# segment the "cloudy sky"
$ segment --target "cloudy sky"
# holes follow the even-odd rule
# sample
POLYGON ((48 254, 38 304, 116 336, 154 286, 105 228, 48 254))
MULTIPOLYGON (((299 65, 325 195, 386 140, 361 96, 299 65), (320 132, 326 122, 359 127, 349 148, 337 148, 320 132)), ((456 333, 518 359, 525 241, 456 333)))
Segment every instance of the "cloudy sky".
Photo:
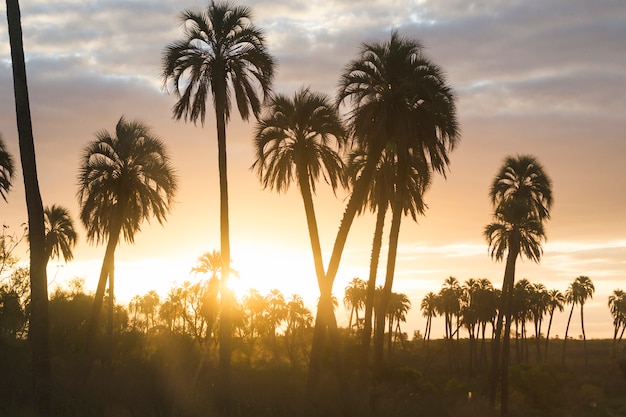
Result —
MULTIPOLYGON (((248 1, 278 63, 274 91, 290 94, 303 85, 333 95, 343 67, 356 55, 362 42, 386 41, 393 29, 422 41, 430 58, 444 68, 457 94, 462 141, 451 157, 451 169, 446 179, 439 176, 426 196, 429 209, 419 223, 403 222, 394 290, 407 293, 413 302, 406 331, 425 327, 417 307, 426 291, 438 291, 445 277, 454 276, 461 280, 486 277, 499 287, 505 266, 490 259, 481 230, 492 220, 487 188, 506 155, 531 154, 538 158, 553 180, 555 202, 541 264, 519 261, 517 276, 564 291, 577 275, 588 275, 596 285, 596 296, 585 305, 586 329, 589 337, 611 337, 612 326, 606 299, 615 288, 626 289, 626 29, 626 5, 622 0, 482 1, 450 0, 338 0, 333 2, 304 0, 248 1)), ((145 121, 167 144, 181 182, 176 205, 165 226, 145 224, 133 247, 123 244, 117 250, 116 288, 120 302, 154 288, 164 293, 172 284, 195 278, 188 273, 201 253, 219 248, 217 153, 214 118, 209 117, 204 127, 172 121, 171 108, 176 100, 163 91, 160 70, 162 51, 167 44, 181 37, 179 14, 184 8, 199 9, 208 4, 198 0, 66 1, 21 1, 25 49, 40 183, 44 204, 62 204, 78 215, 76 188, 79 154, 97 130, 113 130, 120 116, 145 121)), ((296 188, 282 195, 263 190, 250 167, 253 161, 251 133, 252 125, 233 118, 228 130, 232 255, 242 291, 251 286, 264 292, 276 286, 287 295, 299 292, 312 307, 317 295, 303 207, 296 188)), ((373 225, 371 215, 355 221, 334 289, 341 300, 346 283, 355 276, 366 279, 373 225)), ((5 18, 0 20, 0 132, 16 159, 18 153, 7 28, 5 18)), ((53 286, 75 276, 86 278, 87 290, 94 290, 104 248, 87 244, 81 225, 81 238, 72 264, 51 263, 49 277, 53 286)), ((321 186, 316 201, 323 247, 328 258, 346 199, 321 186)), ((17 177, 8 204, 0 202, 0 220, 14 231, 27 220, 21 176, 17 177)), ((566 312, 558 316, 551 334, 564 335, 566 312)), ((580 335, 580 324, 574 322, 570 335, 580 335)))

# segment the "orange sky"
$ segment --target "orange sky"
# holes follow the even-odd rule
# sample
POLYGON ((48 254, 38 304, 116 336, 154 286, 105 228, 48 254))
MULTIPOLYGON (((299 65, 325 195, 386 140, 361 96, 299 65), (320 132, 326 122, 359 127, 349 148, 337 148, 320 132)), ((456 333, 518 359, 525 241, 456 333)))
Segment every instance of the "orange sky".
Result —
MULTIPOLYGON (((487 196, 489 184, 505 156, 520 153, 535 154, 553 179, 555 202, 541 265, 519 261, 517 276, 564 291, 577 275, 588 275, 596 286, 596 296, 585 306, 586 330, 589 337, 609 337, 613 327, 606 303, 611 290, 626 287, 626 232, 625 207, 626 103, 622 86, 626 85, 626 9, 619 0, 594 2, 559 0, 547 5, 540 1, 508 2, 488 1, 468 3, 450 0, 394 2, 369 1, 366 9, 360 3, 251 1, 257 24, 266 30, 269 49, 279 62, 274 90, 290 94, 302 84, 333 95, 342 67, 355 56, 362 42, 388 39, 391 27, 423 41, 431 58, 445 69, 458 97, 462 141, 451 157, 451 170, 446 181, 438 176, 426 197, 429 209, 419 223, 403 222, 394 291, 407 293, 414 305, 404 330, 422 329, 425 325, 418 308, 425 291, 438 291, 445 277, 452 275, 463 281, 471 277, 486 277, 499 287, 505 266, 490 260, 481 230, 492 218, 487 196)), ((162 91, 158 75, 163 47, 180 36, 176 14, 186 7, 201 7, 204 2, 180 1, 127 2, 55 3, 40 0, 21 5, 40 182, 44 204, 65 204, 77 219, 76 180, 80 152, 98 129, 112 130, 120 116, 145 120, 168 145, 181 183, 176 205, 165 226, 145 224, 134 245, 121 245, 116 252, 116 289, 121 302, 154 288, 164 292, 174 283, 192 278, 189 271, 201 253, 219 248, 217 152, 213 119, 209 118, 204 128, 172 121, 170 112, 175 99, 162 91)), ((253 286, 264 292, 277 286, 286 296, 297 291, 313 308, 317 295, 303 207, 296 188, 282 195, 263 190, 249 168, 253 161, 251 133, 254 124, 243 124, 234 116, 228 130, 232 257, 240 276, 239 287, 253 286)), ((334 290, 341 300, 346 283, 356 276, 366 279, 373 226, 371 215, 354 223, 334 290)), ((7 31, 4 18, 0 24, 0 131, 14 156, 18 156, 7 31)), ((63 266, 52 263, 48 276, 58 284, 77 275, 86 278, 88 289, 93 291, 104 247, 88 246, 81 226, 74 262, 63 266)), ((347 195, 335 196, 322 185, 315 201, 323 249, 330 253, 347 195)), ((26 219, 23 189, 19 175, 8 203, 0 203, 0 219, 14 230, 26 219)), ((563 335, 567 313, 557 316, 552 333, 563 335)), ((574 323, 570 333, 577 337, 581 325, 574 323)), ((348 320, 340 306, 340 323, 348 320)))

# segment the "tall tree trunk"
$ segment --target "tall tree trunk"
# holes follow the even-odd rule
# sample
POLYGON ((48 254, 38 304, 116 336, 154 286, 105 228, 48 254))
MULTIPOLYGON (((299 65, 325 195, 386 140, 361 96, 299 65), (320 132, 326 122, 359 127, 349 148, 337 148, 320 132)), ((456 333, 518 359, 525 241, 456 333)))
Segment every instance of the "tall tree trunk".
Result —
POLYGON ((517 258, 519 254, 519 241, 513 237, 509 243, 509 250, 506 263, 502 289, 501 303, 496 328, 495 337, 493 341, 492 356, 492 372, 490 384, 490 403, 495 404, 498 377, 500 377, 501 383, 501 413, 504 417, 508 412, 508 368, 510 352, 510 330, 512 317, 511 310, 511 304, 515 278, 515 267, 517 258), (500 357, 500 337, 503 337, 502 354, 500 357), (503 322, 504 324, 504 333, 502 333, 503 322), (498 368, 500 365, 500 373, 498 368))
POLYGON ((325 311, 320 311, 320 307, 332 311, 332 289, 338 270, 341 258, 353 220, 366 197, 368 188, 383 148, 377 152, 372 152, 373 157, 368 159, 360 177, 357 181, 346 207, 336 238, 323 285, 321 287, 321 291, 310 354, 308 382, 308 392, 312 394, 312 388, 317 382, 321 367, 325 342, 325 328, 336 328, 336 320, 332 326, 334 314, 330 315, 325 311), (328 316, 328 320, 323 319, 328 316))
MULTIPOLYGON (((113 332, 114 310, 115 303, 114 278, 114 266, 109 271, 109 288, 108 309, 107 332, 107 362, 108 366, 111 366, 113 357, 113 332)), ((112 260, 112 265, 114 265, 114 260, 112 260)))
POLYGON ((231 354, 232 348, 231 344, 232 338, 232 298, 228 284, 231 260, 230 251, 228 190, 227 168, 226 131, 226 108, 227 104, 226 81, 226 74, 221 78, 218 73, 218 80, 223 80, 222 84, 215 87, 215 103, 218 149, 219 188, 220 192, 220 252, 222 260, 220 285, 221 301, 221 307, 219 333, 219 360, 218 373, 219 385, 217 395, 218 408, 224 411, 230 407, 231 397, 231 354))
POLYGON ((372 250, 370 259, 369 276, 366 289, 365 311, 364 326, 362 337, 360 368, 361 382, 365 383, 368 379, 369 357, 370 345, 372 333, 372 317, 374 308, 377 272, 382 244, 382 240, 384 227, 384 222, 388 205, 378 206, 374 235, 372 245, 372 250))
POLYGON ((26 203, 28 215, 30 264, 31 312, 29 327, 29 337, 32 348, 34 405, 39 415, 51 415, 51 371, 49 349, 49 325, 46 262, 44 216, 43 205, 38 182, 33 134, 22 35, 20 8, 18 0, 7 0, 7 18, 12 64, 17 125, 19 140, 20 156, 24 180, 26 203))
MULTIPOLYGON (((383 289, 379 306, 383 322, 383 327, 377 327, 381 330, 377 335, 375 332, 374 351, 374 368, 376 377, 380 378, 383 367, 383 348, 384 326, 384 318, 387 311, 392 291, 392 286, 394 277, 397 251, 401 221, 402 220, 405 194, 405 181, 396 180, 396 191, 392 208, 392 220, 389 235, 389 243, 385 282, 383 289)), ((406 171, 406 164, 400 156, 399 158, 397 171, 403 175, 406 171)))
POLYGON ((576 304, 572 303, 572 307, 568 318, 564 340, 562 358, 562 365, 566 364, 565 363, 565 358, 566 346, 568 335, 569 328, 573 312, 575 305, 576 304))
POLYGON ((585 363, 585 372, 588 368, 588 358, 587 353, 586 336, 584 326, 584 315, 583 311, 584 309, 584 305, 585 304, 581 303, 581 327, 583 338, 584 349, 585 363))
POLYGON ((548 354, 549 338, 554 311, 554 309, 552 309, 550 313, 550 316, 549 323, 546 335, 545 347, 544 352, 544 356, 546 363, 548 360, 548 354))
POLYGON ((88 356, 92 356, 97 330, 105 292, 106 286, 110 271, 114 270, 114 253, 118 243, 121 230, 124 210, 121 204, 117 210, 117 214, 109 232, 109 237, 101 269, 95 296, 94 297, 90 318, 88 323, 85 350, 88 356))

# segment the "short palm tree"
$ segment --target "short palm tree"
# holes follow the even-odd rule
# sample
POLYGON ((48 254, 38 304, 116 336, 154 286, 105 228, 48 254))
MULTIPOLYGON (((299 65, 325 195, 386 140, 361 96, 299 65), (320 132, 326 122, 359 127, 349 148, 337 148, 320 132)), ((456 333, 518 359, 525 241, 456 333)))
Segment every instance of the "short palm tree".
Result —
POLYGON ((620 334, 619 339, 621 340, 622 335, 626 326, 626 292, 620 289, 615 289, 608 299, 608 303, 609 309, 613 318, 614 331, 613 342, 614 347, 618 338, 618 334, 620 334), (621 334, 619 333, 621 328, 621 334))
POLYGON ((87 145, 83 152, 78 180, 79 184, 78 199, 81 207, 80 218, 87 231, 87 240, 96 244, 107 242, 106 248, 89 323, 86 348, 90 351, 94 340, 108 277, 109 280, 110 304, 114 299, 114 254, 121 237, 133 244, 135 235, 140 229, 142 222, 153 217, 162 224, 171 208, 177 187, 177 179, 172 168, 164 143, 154 135, 146 124, 136 121, 128 121, 122 117, 117 124, 113 135, 105 130, 96 133, 96 139, 87 145))
POLYGON ((438 307, 437 307, 440 301, 440 297, 432 291, 427 293, 424 297, 421 302, 420 308, 424 317, 426 317, 426 326, 424 334, 424 339, 428 349, 432 326, 432 319, 437 315, 438 307))
POLYGON ((561 312, 564 310, 565 298, 564 294, 560 291, 556 289, 552 289, 547 291, 547 311, 550 317, 546 334, 546 338, 544 356, 547 361, 548 355, 549 337, 554 314, 557 309, 561 312))
POLYGON ((366 282, 355 276, 345 288, 345 290, 343 302, 345 307, 350 310, 350 314, 348 326, 348 330, 352 332, 352 319, 356 314, 355 324, 356 322, 356 328, 359 329, 359 311, 363 308, 365 304, 366 282))
POLYGON ((540 163, 532 156, 522 155, 515 157, 507 157, 492 183, 490 191, 490 196, 494 209, 494 222, 485 227, 484 235, 488 242, 491 257, 499 261, 503 260, 506 253, 506 263, 502 289, 500 314, 498 316, 495 339, 493 345, 492 376, 490 394, 490 402, 495 403, 496 388, 500 358, 500 338, 503 334, 501 377, 502 385, 501 413, 505 416, 508 411, 508 371, 511 316, 511 301, 515 278, 515 265, 518 257, 522 255, 535 262, 539 262, 542 252, 542 243, 545 238, 544 221, 549 219, 549 213, 552 203, 552 195, 551 182, 540 163), (501 332, 504 321, 504 333, 501 332))
POLYGON ((214 250, 211 252, 206 252, 198 258, 196 266, 192 268, 192 272, 205 274, 210 273, 210 278, 203 286, 201 308, 201 313, 207 324, 207 338, 211 333, 216 323, 217 317, 219 310, 220 280, 218 276, 221 272, 223 263, 220 251, 214 250))
POLYGON ((44 209, 44 218, 46 233, 46 256, 48 260, 52 258, 62 258, 66 262, 73 260, 73 249, 77 241, 77 234, 75 230, 73 221, 68 210, 62 206, 53 205, 44 209))
MULTIPOLYGON (((162 76, 166 84, 170 84, 178 100, 173 109, 175 119, 204 123, 207 103, 212 96, 216 116, 220 191, 220 250, 224 265, 222 271, 222 291, 226 291, 230 272, 230 246, 227 171, 226 128, 231 112, 231 96, 235 99, 239 113, 243 120, 248 120, 251 114, 256 117, 260 114, 262 103, 269 93, 274 74, 275 62, 265 46, 264 33, 252 23, 252 13, 250 9, 223 1, 217 2, 212 1, 206 9, 198 12, 189 10, 184 11, 181 16, 184 32, 183 38, 167 46, 163 55, 162 76)), ((222 308, 220 332, 220 369, 222 385, 221 401, 228 401, 232 329, 230 317, 231 306, 227 301, 222 308)))
POLYGON ((587 299, 593 298, 595 290, 594 284, 588 276, 578 276, 569 286, 565 294, 567 302, 572 305, 566 328, 563 349, 562 363, 564 364, 565 360, 566 345, 571 318, 575 306, 580 304, 581 322, 581 327, 584 343, 585 367, 587 367, 588 362, 587 358, 586 339, 584 324, 584 305, 587 299))
POLYGON ((14 163, 13 159, 11 155, 6 149, 4 141, 0 135, 0 196, 7 202, 7 194, 10 190, 12 184, 11 183, 14 173, 14 163))

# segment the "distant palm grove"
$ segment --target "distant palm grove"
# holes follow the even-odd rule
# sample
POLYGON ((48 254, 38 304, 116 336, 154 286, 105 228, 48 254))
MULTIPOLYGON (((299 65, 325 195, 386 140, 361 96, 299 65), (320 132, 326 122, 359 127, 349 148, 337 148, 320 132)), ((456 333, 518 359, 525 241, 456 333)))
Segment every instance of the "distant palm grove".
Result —
MULTIPOLYGON (((161 74, 164 91, 173 96, 173 118, 203 126, 208 108, 214 109, 217 132, 206 131, 207 140, 217 142, 220 214, 220 247, 200 256, 187 278, 162 295, 152 290, 120 305, 115 295, 115 254, 120 240, 132 243, 146 220, 166 225, 180 183, 166 143, 148 123, 123 116, 94 127, 94 138, 85 138, 77 175, 78 216, 90 244, 105 245, 96 292, 87 291, 81 278, 54 287, 45 270, 51 258, 71 262, 79 236, 69 208, 43 203, 39 192, 30 111, 18 0, 6 0, 18 130, 28 221, 20 231, 3 226, 0 242, 0 415, 15 416, 501 416, 626 416, 626 351, 621 344, 626 327, 626 291, 615 289, 607 302, 614 330, 612 340, 586 340, 584 308, 596 291, 592 279, 581 272, 564 291, 516 277, 516 260, 523 258, 540 263, 554 199, 551 179, 537 157, 525 154, 505 156, 488 188, 493 220, 482 229, 490 257, 504 265, 502 283, 479 278, 442 277, 441 289, 416 300, 393 290, 401 222, 427 215, 425 196, 435 176, 448 174, 451 155, 461 138, 454 91, 442 69, 428 57, 421 42, 392 31, 387 39, 363 44, 339 75, 335 97, 303 86, 291 94, 274 94, 278 64, 267 44, 263 30, 255 25, 250 7, 212 0, 205 8, 181 12, 181 37, 163 48, 161 74), (308 308, 299 294, 284 294, 278 288, 264 294, 252 288, 237 300, 228 282, 238 272, 231 268, 227 134, 234 111, 245 121, 254 118, 252 169, 263 188, 282 193, 293 186, 301 196, 311 249, 311 262, 320 292, 316 308, 308 308), (368 211, 375 217, 368 277, 354 277, 345 288, 333 288, 353 220, 368 211), (315 207, 316 190, 323 186, 349 193, 332 250, 322 250, 315 207), (423 327, 410 334, 402 330, 410 315, 420 316, 423 327), (581 340, 569 336, 575 310, 580 318, 581 340), (558 313, 567 316, 567 326, 557 331, 552 321, 558 313), (340 303, 347 313, 347 327, 336 319, 340 303), (26 248, 30 260, 16 258, 26 248)), ((0 193, 5 205, 15 182, 16 162, 0 136, 0 193)))

